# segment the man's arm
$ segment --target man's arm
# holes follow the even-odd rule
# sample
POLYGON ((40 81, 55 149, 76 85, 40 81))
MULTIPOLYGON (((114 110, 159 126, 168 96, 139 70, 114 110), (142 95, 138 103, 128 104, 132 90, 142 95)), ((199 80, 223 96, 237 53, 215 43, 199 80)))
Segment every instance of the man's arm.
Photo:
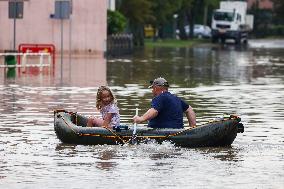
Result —
POLYGON ((190 128, 191 127, 196 127, 196 117, 195 113, 190 105, 189 107, 185 112, 186 116, 188 120, 190 128))
POLYGON ((158 111, 153 108, 152 108, 148 110, 144 115, 140 117, 141 116, 135 116, 133 117, 133 121, 136 123, 140 123, 151 119, 157 116, 158 115, 158 111))

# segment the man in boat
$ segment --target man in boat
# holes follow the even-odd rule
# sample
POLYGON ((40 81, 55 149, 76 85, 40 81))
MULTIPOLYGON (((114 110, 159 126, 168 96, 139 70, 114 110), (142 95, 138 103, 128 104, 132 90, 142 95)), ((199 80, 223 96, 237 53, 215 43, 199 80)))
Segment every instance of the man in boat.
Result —
POLYGON ((150 82, 151 85, 147 88, 152 88, 152 92, 154 96, 151 102, 151 108, 142 116, 135 115, 132 120, 136 123, 140 123, 148 121, 148 126, 154 128, 183 128, 183 113, 185 113, 190 127, 196 127, 196 117, 192 107, 184 101, 175 95, 168 92, 169 85, 165 78, 160 77, 150 82))

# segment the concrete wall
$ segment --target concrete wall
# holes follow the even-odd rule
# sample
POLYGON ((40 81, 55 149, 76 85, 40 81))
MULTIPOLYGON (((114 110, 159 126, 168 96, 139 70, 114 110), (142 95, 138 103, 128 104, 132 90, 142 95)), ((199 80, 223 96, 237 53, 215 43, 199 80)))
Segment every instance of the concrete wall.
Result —
MULTIPOLYGON (((102 56, 106 48, 107 8, 107 0, 72 0, 73 10, 72 14, 69 20, 63 20, 63 51, 69 51, 70 46, 72 52, 94 54, 102 56)), ((61 20, 53 19, 49 15, 54 13, 55 0, 26 0, 24 3, 24 10, 23 19, 16 19, 16 49, 18 45, 23 43, 46 44, 54 44, 58 53, 60 51, 61 43, 61 20)), ((14 37, 13 38, 14 28, 13 19, 8 19, 8 1, 0 0, 0 51, 8 49, 13 49, 14 37)))

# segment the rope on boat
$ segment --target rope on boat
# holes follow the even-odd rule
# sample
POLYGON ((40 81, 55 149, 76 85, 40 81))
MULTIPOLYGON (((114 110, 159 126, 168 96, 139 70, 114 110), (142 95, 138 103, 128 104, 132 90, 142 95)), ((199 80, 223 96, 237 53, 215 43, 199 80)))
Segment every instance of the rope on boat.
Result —
MULTIPOLYGON (((197 127, 195 126, 196 127, 191 127, 187 129, 185 129, 181 131, 171 134, 164 136, 137 136, 137 138, 151 138, 149 139, 154 138, 152 139, 158 138, 162 139, 163 138, 168 139, 169 137, 173 137, 183 133, 185 132, 193 129, 197 127)), ((230 116, 221 120, 221 121, 224 121, 232 119, 241 119, 236 115, 230 115, 230 116)), ((214 120, 209 123, 219 122, 220 120, 214 120)), ((132 136, 128 136, 126 137, 130 137, 132 136)), ((205 125, 204 123, 203 125, 205 125)))
MULTIPOLYGON (((122 139, 124 138, 122 138, 110 129, 107 127, 104 126, 102 127, 106 129, 110 132, 116 137, 120 140, 121 140, 123 144, 124 144, 128 143, 122 139)), ((129 142, 129 141, 128 140, 128 142, 129 142)))
MULTIPOLYGON (((110 129, 106 127, 102 127, 104 128, 111 132, 114 135, 110 136, 109 136, 101 134, 95 134, 79 133, 75 133, 78 134, 80 136, 92 136, 108 138, 119 139, 124 144, 129 144, 132 138, 132 136, 120 136, 118 135, 110 129), (128 138, 128 141, 126 141, 122 138, 128 138)), ((197 127, 191 127, 189 128, 184 130, 171 134, 164 136, 137 136, 137 138, 154 139, 168 139, 168 138, 176 136, 185 132, 193 129, 197 127)), ((229 119, 225 119, 221 121, 224 121, 229 119)), ((213 122, 217 122, 219 121, 215 121, 213 122)))

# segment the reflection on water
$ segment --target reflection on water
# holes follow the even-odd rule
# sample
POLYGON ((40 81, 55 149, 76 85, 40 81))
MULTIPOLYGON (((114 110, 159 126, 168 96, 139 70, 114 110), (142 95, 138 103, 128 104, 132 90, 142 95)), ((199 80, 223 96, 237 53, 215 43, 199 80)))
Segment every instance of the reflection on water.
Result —
POLYGON ((121 86, 128 84, 137 83, 143 86, 147 86, 150 79, 160 76, 166 77, 174 86, 193 87, 205 85, 212 85, 218 83, 238 84, 243 83, 256 83, 258 78, 275 76, 283 81, 283 76, 280 75, 283 73, 283 61, 277 61, 282 55, 282 49, 273 51, 259 50, 244 50, 225 48, 216 48, 212 48, 166 49, 147 49, 142 52, 138 52, 133 57, 129 57, 129 61, 113 60, 108 64, 108 80, 110 84, 121 86), (142 57, 148 61, 141 61, 142 57))
MULTIPOLYGON (((106 60, 101 57, 97 57, 93 55, 72 55, 72 61, 66 57, 63 66, 62 65, 63 71, 61 72, 60 56, 57 59, 55 65, 50 68, 44 66, 42 71, 37 67, 30 67, 25 69, 23 68, 17 69, 13 71, 13 73, 11 69, 0 69, 0 84, 11 84, 16 83, 21 85, 44 86, 97 86, 106 84, 106 60)), ((26 64, 35 64, 39 63, 36 58, 31 61, 26 64)), ((0 59, 1 65, 4 60, 3 56, 1 56, 0 59)))
POLYGON ((211 156, 219 160, 224 161, 230 161, 237 162, 244 161, 243 156, 240 155, 241 149, 240 149, 233 147, 225 147, 221 148, 205 148, 197 149, 201 151, 201 153, 206 154, 204 155, 208 154, 213 155, 211 156))
POLYGON ((103 150, 105 151, 101 151, 98 156, 99 161, 97 161, 96 166, 99 169, 106 170, 110 170, 114 168, 118 163, 117 163, 112 159, 115 159, 116 153, 116 151, 112 150, 103 150))
POLYGON ((236 185, 249 188, 283 188, 284 148, 283 144, 284 138, 283 130, 284 112, 284 58, 282 49, 257 49, 237 48, 233 46, 228 45, 221 47, 177 48, 157 48, 138 51, 132 56, 107 61, 91 57, 77 57, 72 60, 72 66, 67 60, 63 67, 64 71, 62 77, 57 64, 53 74, 48 72, 31 74, 28 72, 19 74, 17 69, 15 78, 6 78, 4 70, 0 71, 0 176, 1 188, 33 188, 37 187, 46 188, 124 188, 134 185, 138 188, 187 188, 191 186, 198 188, 236 188, 236 185), (121 146, 105 146, 73 145, 63 144, 57 139, 53 129, 53 110, 63 108, 89 115, 94 114, 96 93, 98 86, 108 83, 116 95, 122 116, 121 119, 124 124, 132 124, 131 118, 135 113, 135 108, 139 106, 139 115, 147 110, 152 97, 151 90, 147 89, 148 81, 158 76, 164 76, 169 80, 172 92, 188 101, 195 109, 199 125, 211 119, 224 113, 236 113, 240 115, 245 126, 245 132, 238 135, 232 146, 224 148, 201 148, 191 149, 176 147, 172 144, 166 142, 160 145, 150 142, 136 146, 127 145, 121 146))

